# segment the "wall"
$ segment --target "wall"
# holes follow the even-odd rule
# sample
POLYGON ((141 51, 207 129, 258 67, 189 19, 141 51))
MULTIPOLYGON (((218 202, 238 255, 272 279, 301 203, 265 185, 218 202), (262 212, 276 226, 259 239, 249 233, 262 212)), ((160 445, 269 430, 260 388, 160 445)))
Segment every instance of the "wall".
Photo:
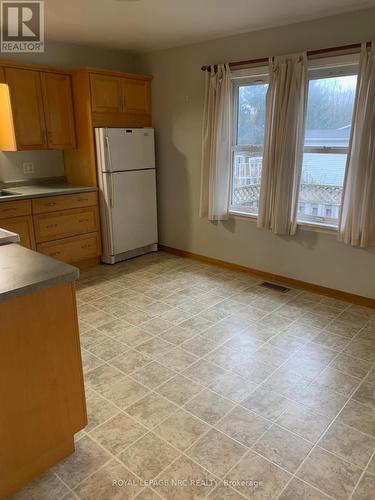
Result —
MULTIPOLYGON (((133 71, 135 66, 134 56, 121 51, 104 49, 91 46, 63 43, 51 41, 45 41, 45 53, 25 54, 0 54, 0 61, 8 60, 21 63, 38 64, 67 68, 73 68, 83 66, 92 66, 123 71, 133 71)), ((25 152, 0 152, 0 181, 11 181, 45 177, 52 177, 64 175, 64 169, 62 152, 56 151, 29 151, 25 152), (34 162, 35 174, 24 174, 22 164, 25 160, 34 162)))
POLYGON ((360 250, 338 243, 335 235, 301 230, 296 237, 278 237, 267 231, 257 229, 253 222, 238 219, 223 223, 214 224, 199 218, 201 135, 202 114, 204 93, 204 76, 199 68, 204 64, 246 59, 282 54, 308 49, 315 49, 375 39, 375 8, 353 13, 287 26, 234 36, 185 47, 146 54, 138 59, 138 69, 153 74, 153 109, 157 140, 160 240, 163 244, 262 270, 369 297, 375 298, 375 250, 360 250))
POLYGON ((64 176, 64 163, 62 151, 34 151, 8 152, 0 151, 0 182, 11 182, 28 179, 34 179, 48 177, 55 177, 64 176), (34 173, 26 174, 23 171, 23 162, 34 162, 34 173))

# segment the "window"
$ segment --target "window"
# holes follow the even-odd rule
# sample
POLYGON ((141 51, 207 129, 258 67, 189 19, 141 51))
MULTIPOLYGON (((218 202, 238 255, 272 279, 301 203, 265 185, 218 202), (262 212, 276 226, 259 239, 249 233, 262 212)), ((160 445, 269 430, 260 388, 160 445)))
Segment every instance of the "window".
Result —
POLYGON ((348 64, 344 66, 328 67, 319 67, 310 69, 303 159, 299 199, 298 216, 298 222, 321 223, 337 227, 340 209, 343 186, 355 95, 357 76, 357 68, 355 64, 348 64))
POLYGON ((239 78, 234 81, 234 103, 235 117, 234 138, 232 152, 231 206, 230 210, 234 212, 243 212, 253 215, 258 215, 260 186, 264 140, 265 122, 266 92, 268 88, 267 77, 264 73, 265 68, 257 68, 257 74, 246 78, 239 78))

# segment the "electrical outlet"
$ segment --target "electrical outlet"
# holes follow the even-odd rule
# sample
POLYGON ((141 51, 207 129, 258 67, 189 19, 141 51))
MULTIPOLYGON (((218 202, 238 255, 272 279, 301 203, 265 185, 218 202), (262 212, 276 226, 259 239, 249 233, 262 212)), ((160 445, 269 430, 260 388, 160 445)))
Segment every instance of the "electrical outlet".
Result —
POLYGON ((34 166, 33 162, 24 162, 23 165, 23 171, 25 174, 29 174, 34 173, 34 166))

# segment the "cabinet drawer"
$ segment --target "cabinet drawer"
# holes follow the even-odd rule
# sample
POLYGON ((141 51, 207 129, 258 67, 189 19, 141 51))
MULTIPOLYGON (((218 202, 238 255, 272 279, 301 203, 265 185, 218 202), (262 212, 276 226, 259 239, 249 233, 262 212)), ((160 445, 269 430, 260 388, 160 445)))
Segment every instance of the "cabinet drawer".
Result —
POLYGON ((101 247, 99 233, 93 233, 85 235, 73 237, 51 242, 39 244, 37 247, 37 251, 46 255, 65 262, 68 263, 72 263, 100 256, 101 252, 101 247))
MULTIPOLYGON (((31 200, 21 200, 17 201, 1 202, 0 205, 0 219, 14 217, 29 215, 31 214, 31 200)), ((1 228, 1 223, 0 226, 1 228)))
POLYGON ((38 243, 76 235, 98 231, 99 227, 98 220, 98 212, 97 207, 89 207, 84 209, 74 209, 61 212, 57 212, 46 214, 34 215, 34 223, 36 240, 38 243))
POLYGON ((35 249, 35 243, 32 218, 29 214, 29 216, 18 217, 7 219, 1 219, 0 226, 5 229, 17 233, 20 237, 20 244, 26 248, 35 249))
POLYGON ((97 192, 86 192, 66 195, 59 195, 33 199, 32 202, 32 209, 34 214, 46 213, 63 210, 97 205, 97 192))

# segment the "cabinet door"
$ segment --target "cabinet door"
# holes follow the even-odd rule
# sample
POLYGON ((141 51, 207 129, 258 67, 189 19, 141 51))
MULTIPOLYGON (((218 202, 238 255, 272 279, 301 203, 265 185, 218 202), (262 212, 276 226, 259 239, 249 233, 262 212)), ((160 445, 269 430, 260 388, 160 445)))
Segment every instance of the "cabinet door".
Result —
POLYGON ((125 113, 140 114, 150 114, 151 110, 150 97, 150 83, 149 81, 134 79, 126 79, 122 79, 123 99, 123 110, 125 113))
POLYGON ((34 249, 36 248, 33 227, 32 216, 25 216, 23 217, 18 217, 7 219, 1 220, 1 227, 8 230, 18 234, 20 237, 20 244, 27 248, 34 249))
POLYGON ((40 73, 36 71, 13 68, 6 68, 5 73, 6 81, 9 86, 17 149, 47 149, 47 144, 41 86, 40 73))
POLYGON ((3 68, 1 66, 0 68, 0 83, 5 83, 5 73, 3 68))
POLYGON ((75 147, 75 127, 74 122, 71 80, 69 75, 65 75, 50 73, 41 73, 42 90, 47 134, 48 146, 52 149, 67 149, 75 147))
POLYGON ((121 80, 115 77, 96 74, 91 74, 90 77, 91 88, 92 108, 92 112, 122 112, 121 80))

